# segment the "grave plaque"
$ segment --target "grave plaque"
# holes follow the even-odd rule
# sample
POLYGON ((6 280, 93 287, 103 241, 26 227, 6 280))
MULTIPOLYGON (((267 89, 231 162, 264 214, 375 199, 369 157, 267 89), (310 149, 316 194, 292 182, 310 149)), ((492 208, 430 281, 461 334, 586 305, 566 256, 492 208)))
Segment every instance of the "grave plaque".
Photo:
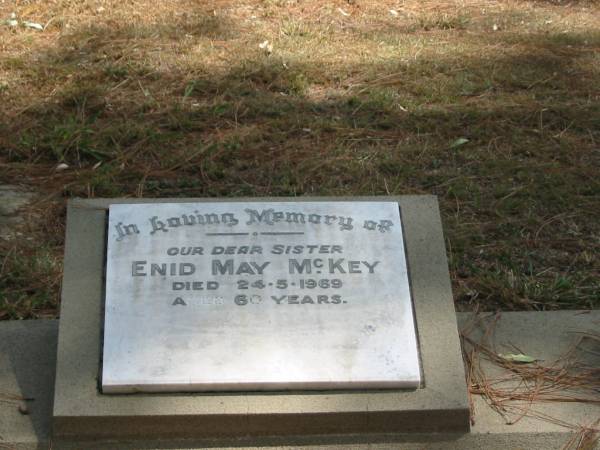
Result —
POLYGON ((419 358, 398 202, 264 202, 111 204, 109 209, 102 375, 103 393, 316 389, 415 388, 420 384, 419 358))

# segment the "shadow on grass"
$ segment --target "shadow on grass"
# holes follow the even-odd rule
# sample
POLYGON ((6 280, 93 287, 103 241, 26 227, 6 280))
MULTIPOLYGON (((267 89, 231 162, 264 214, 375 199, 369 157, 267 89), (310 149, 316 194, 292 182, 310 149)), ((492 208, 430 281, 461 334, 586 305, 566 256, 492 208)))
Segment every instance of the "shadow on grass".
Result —
POLYGON ((196 38, 208 37, 218 45, 248 30, 237 29, 235 23, 202 17, 197 23, 163 24, 155 28, 95 27, 68 36, 39 58, 39 65, 28 66, 13 60, 12 65, 30 80, 57 78, 56 90, 46 100, 28 100, 18 112, 5 112, 0 139, 9 168, 4 172, 9 179, 30 176, 31 181, 69 196, 241 196, 360 195, 428 193, 440 195, 456 298, 465 308, 477 303, 485 309, 589 308, 600 304, 599 265, 593 256, 599 249, 600 172, 600 109, 597 73, 590 59, 600 44, 600 33, 474 36, 473 40, 495 39, 498 44, 519 47, 513 52, 466 57, 461 55, 389 61, 384 64, 348 64, 341 71, 300 60, 292 61, 254 49, 247 52, 234 64, 205 63, 200 57, 181 68, 169 60, 171 44, 179 56, 200 51, 196 38), (162 40, 161 47, 137 49, 131 42, 162 40), (72 169, 52 174, 50 169, 62 161, 72 169))

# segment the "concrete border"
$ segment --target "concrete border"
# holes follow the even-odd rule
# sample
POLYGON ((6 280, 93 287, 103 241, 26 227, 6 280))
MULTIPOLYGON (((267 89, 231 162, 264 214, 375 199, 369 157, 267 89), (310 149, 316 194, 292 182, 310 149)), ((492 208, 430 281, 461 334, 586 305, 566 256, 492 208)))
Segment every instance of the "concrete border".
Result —
POLYGON ((469 411, 466 386, 437 199, 433 196, 403 196, 399 197, 309 198, 147 199, 98 199, 69 201, 64 271, 53 416, 54 438, 155 438, 166 439, 182 437, 197 438, 305 434, 415 432, 469 432, 469 411), (97 390, 101 338, 103 282, 107 206, 112 203, 248 201, 253 202, 284 201, 397 201, 401 209, 425 386, 412 391, 351 391, 292 392, 105 395, 97 390))
MULTIPOLYGON (((28 321, 0 321, 0 398, 5 393, 5 400, 0 402, 0 448, 27 450, 67 449, 106 450, 206 448, 225 449, 233 448, 298 450, 317 447, 322 450, 403 449, 474 449, 497 450, 515 449, 560 450, 581 437, 579 430, 559 425, 564 422, 579 426, 590 426, 600 414, 600 405, 591 403, 553 402, 537 402, 531 407, 554 420, 541 420, 535 417, 524 417, 516 423, 510 425, 478 395, 473 396, 475 423, 470 433, 415 433, 283 436, 274 436, 214 439, 185 439, 167 440, 150 439, 77 441, 51 440, 52 403, 58 324, 57 320, 32 320, 28 321), (6 401, 6 393, 33 399, 26 402, 6 401), (24 404, 29 413, 24 415, 18 407, 24 404)), ((510 351, 516 346, 528 354, 534 355, 550 365, 571 351, 583 332, 594 332, 600 324, 600 311, 505 312, 496 324, 491 341, 499 352, 510 351)), ((470 313, 457 313, 459 328, 469 330, 469 335, 477 341, 483 332, 488 332, 491 319, 480 322, 481 326, 473 329, 474 316, 470 313)), ((597 353, 592 353, 594 340, 587 340, 577 354, 578 359, 593 367, 600 362, 597 353)), ((499 367, 482 360, 484 370, 494 376, 506 374, 495 372, 499 367)), ((600 441, 593 448, 600 449, 600 441)))

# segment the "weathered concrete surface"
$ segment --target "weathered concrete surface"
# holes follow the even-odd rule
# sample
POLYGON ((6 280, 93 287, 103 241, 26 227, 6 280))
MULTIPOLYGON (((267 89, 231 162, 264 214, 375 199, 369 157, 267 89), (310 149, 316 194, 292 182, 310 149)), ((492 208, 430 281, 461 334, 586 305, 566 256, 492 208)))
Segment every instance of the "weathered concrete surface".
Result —
MULTIPOLYGON (((552 366, 555 361, 566 362, 569 356, 589 367, 600 367, 600 343, 587 340, 576 346, 583 332, 599 334, 600 326, 600 311, 585 312, 563 311, 542 313, 503 313, 494 327, 492 314, 469 334, 473 338, 479 343, 484 332, 494 331, 490 340, 496 352, 501 354, 522 352, 539 360, 546 366, 552 366)), ((556 423, 544 422, 526 415, 509 427, 513 433, 527 433, 542 426, 545 432, 561 432, 566 429, 557 422, 566 424, 591 426, 595 420, 600 420, 600 405, 564 402, 560 404, 544 402, 533 402, 528 413, 545 415, 554 419, 556 423)), ((501 433, 507 428, 505 420, 490 408, 480 396, 474 396, 474 407, 476 420, 472 430, 477 433, 501 433)), ((487 363, 484 367, 487 375, 491 378, 506 377, 506 370, 487 363)), ((466 334, 473 323, 472 318, 465 314, 460 314, 461 330, 466 334)), ((507 414, 509 419, 516 419, 520 414, 507 414)), ((519 406, 528 406, 526 401, 519 406)), ((595 427, 600 428, 600 422, 595 427)))
MULTIPOLYGON (((573 435, 569 430, 546 421, 525 418, 514 425, 508 425, 480 399, 475 398, 475 424, 469 434, 381 434, 271 437, 210 441, 138 441, 134 443, 98 441, 94 442, 52 442, 52 448, 89 449, 129 449, 220 448, 285 448, 356 449, 398 449, 561 449, 573 435)), ((28 402, 29 416, 18 412, 18 402, 12 403, 0 402, 0 435, 8 448, 29 449, 47 449, 50 445, 50 438, 54 363, 58 322, 41 320, 24 322, 0 322, 0 392, 36 398, 33 402, 28 402)), ((548 361, 561 357, 572 345, 581 331, 597 331, 600 321, 600 311, 583 312, 571 311, 554 312, 528 312, 504 313, 498 323, 494 341, 502 351, 504 345, 513 344, 532 356, 548 361)), ((574 424, 589 424, 600 417, 600 405, 549 403, 540 406, 551 416, 565 419, 574 424)), ((470 319, 469 313, 460 313, 459 322, 463 327, 470 319)))
POLYGON ((34 195, 32 192, 25 191, 16 186, 8 185, 0 185, 0 239, 10 239, 14 234, 14 227, 22 222, 23 220, 19 214, 19 210, 28 204, 33 199, 34 195))
MULTIPOLYGON (((68 212, 66 248, 54 407, 54 433, 57 438, 88 437, 174 438, 188 435, 198 438, 273 435, 381 432, 467 432, 469 428, 468 402, 439 211, 436 198, 432 196, 403 196, 403 197, 232 199, 227 201, 324 201, 347 200, 360 201, 397 200, 401 208, 413 301, 418 332, 424 387, 414 390, 376 391, 260 392, 233 394, 200 393, 184 395, 170 394, 101 395, 97 388, 100 358, 103 286, 103 271, 105 255, 106 209, 110 203, 133 201, 105 199, 71 201, 68 212)), ((144 203, 155 202, 225 201, 221 199, 161 199, 139 201, 144 203)))
POLYGON ((11 448, 15 446, 29 448, 47 448, 51 428, 53 388, 55 372, 58 320, 38 320, 34 321, 0 321, 0 449, 5 442, 11 448), (27 401, 21 400, 13 400, 14 396, 32 399, 27 401))

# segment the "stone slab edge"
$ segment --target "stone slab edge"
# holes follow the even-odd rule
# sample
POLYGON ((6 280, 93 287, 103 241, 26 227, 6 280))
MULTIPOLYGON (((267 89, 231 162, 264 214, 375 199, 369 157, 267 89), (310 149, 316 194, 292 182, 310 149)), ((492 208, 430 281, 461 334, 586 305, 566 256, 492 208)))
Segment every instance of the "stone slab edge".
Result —
POLYGON ((220 437, 303 434, 382 432, 468 432, 469 414, 466 386, 437 199, 433 196, 401 196, 397 197, 239 198, 215 199, 108 199, 74 200, 69 202, 54 404, 54 438, 95 438, 104 436, 141 438, 220 437), (232 201, 262 202, 277 201, 394 201, 400 204, 403 223, 410 279, 420 346, 424 386, 415 391, 343 391, 303 392, 100 395, 97 388, 101 341, 101 314, 107 207, 113 203, 192 202, 232 201))

